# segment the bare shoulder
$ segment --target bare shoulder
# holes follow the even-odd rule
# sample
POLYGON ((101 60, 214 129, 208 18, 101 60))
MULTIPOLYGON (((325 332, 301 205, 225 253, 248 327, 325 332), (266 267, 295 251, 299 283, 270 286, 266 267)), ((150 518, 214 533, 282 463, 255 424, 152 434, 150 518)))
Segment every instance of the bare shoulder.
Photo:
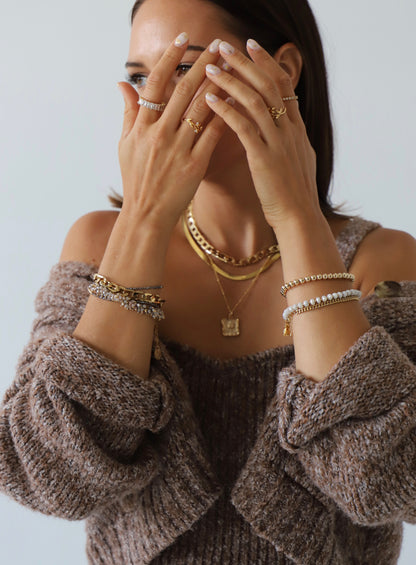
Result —
POLYGON ((406 232, 383 228, 378 228, 365 237, 358 249, 350 269, 356 275, 357 281, 364 295, 371 293, 374 287, 378 282, 388 280, 402 281, 407 280, 416 280, 416 239, 406 232))
POLYGON ((101 263, 107 244, 119 212, 115 211, 93 211, 79 218, 71 227, 66 237, 60 257, 60 262, 67 261, 78 261, 97 266, 101 263))

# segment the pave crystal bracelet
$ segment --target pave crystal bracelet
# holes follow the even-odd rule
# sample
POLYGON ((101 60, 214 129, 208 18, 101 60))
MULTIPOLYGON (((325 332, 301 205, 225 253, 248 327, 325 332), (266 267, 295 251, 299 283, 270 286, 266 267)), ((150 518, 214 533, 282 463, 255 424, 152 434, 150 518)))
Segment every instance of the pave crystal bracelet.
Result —
POLYGON ((98 282, 94 282, 88 286, 88 293, 98 298, 105 300, 119 303, 125 309, 149 316, 156 321, 162 320, 165 318, 162 306, 163 301, 160 298, 148 293, 142 293, 140 298, 136 290, 134 296, 127 294, 124 292, 115 292, 110 290, 98 282))
POLYGON ((351 289, 340 292, 329 293, 329 294, 307 300, 291 306, 285 309, 283 313, 283 318, 285 322, 285 326, 283 334, 285 336, 292 336, 291 327, 291 322, 294 315, 332 305, 361 299, 361 293, 359 290, 351 289))
POLYGON ((324 280, 329 280, 338 279, 349 280, 354 282, 355 278, 353 274, 349 273, 328 273, 324 274, 312 275, 297 279, 284 284, 281 288, 280 292, 284 298, 290 289, 300 285, 312 282, 324 280))

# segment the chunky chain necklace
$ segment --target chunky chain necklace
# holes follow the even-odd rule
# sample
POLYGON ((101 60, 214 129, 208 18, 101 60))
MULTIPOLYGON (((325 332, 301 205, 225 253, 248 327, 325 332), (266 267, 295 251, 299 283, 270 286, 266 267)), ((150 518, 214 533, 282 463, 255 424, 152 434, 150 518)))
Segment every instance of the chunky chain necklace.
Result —
POLYGON ((214 257, 224 263, 237 267, 246 267, 257 263, 265 258, 279 253, 279 248, 278 244, 274 244, 257 252, 249 257, 237 259, 225 253, 218 250, 208 242, 204 236, 197 227, 196 222, 193 216, 192 205, 191 201, 186 211, 186 220, 189 231, 198 247, 207 255, 214 257))
POLYGON ((201 259, 210 266, 211 266, 214 271, 225 278, 236 281, 243 281, 255 278, 265 271, 267 269, 276 261, 280 258, 280 251, 276 252, 275 254, 268 257, 265 265, 253 272, 243 275, 233 275, 225 271, 213 262, 212 257, 199 247, 193 238, 188 225, 186 214, 183 214, 182 221, 184 233, 188 241, 192 248, 201 259))

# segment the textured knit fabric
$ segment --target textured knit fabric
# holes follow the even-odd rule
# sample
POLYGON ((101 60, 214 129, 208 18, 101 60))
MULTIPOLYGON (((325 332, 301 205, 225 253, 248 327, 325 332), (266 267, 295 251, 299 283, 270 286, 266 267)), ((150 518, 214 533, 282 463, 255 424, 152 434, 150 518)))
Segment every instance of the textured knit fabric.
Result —
MULTIPOLYGON (((416 329, 416 281, 385 286, 361 302, 372 326, 335 365, 322 383, 315 383, 295 369, 292 345, 228 361, 218 361, 174 342, 162 344, 162 360, 152 360, 150 379, 132 374, 71 335, 88 299, 87 287, 96 267, 77 262, 55 264, 36 300, 37 317, 28 344, 18 362, 16 378, 4 396, 0 417, 0 489, 22 504, 39 511, 72 520, 86 519, 88 560, 92 565, 202 565, 212 564, 235 565, 392 565, 398 561, 403 520, 416 523, 416 329)), ((378 225, 354 218, 336 240, 347 269, 361 240, 378 225)))

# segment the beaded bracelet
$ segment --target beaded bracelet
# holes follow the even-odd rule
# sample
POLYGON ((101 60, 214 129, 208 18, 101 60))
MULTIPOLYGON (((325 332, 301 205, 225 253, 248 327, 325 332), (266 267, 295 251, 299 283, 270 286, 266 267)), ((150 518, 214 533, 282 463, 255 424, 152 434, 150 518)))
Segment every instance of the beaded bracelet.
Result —
POLYGON ((125 295, 124 293, 120 292, 115 293, 107 289, 98 283, 94 282, 88 286, 88 293, 98 298, 109 301, 116 302, 126 309, 140 314, 144 314, 149 316, 156 321, 159 321, 165 319, 164 313, 161 306, 161 302, 153 302, 149 300, 134 298, 125 295))
POLYGON ((341 279, 353 281, 354 283, 355 277, 352 273, 329 273, 327 274, 323 274, 313 275, 302 278, 296 279, 284 284, 281 288, 280 292, 284 298, 289 290, 294 287, 311 282, 323 280, 341 279))
POLYGON ((291 322, 294 315, 303 313, 309 311, 335 304, 343 303, 360 299, 362 294, 359 290, 351 289, 340 292, 329 293, 329 294, 323 296, 310 299, 291 306, 285 309, 283 313, 283 318, 285 322, 285 326, 283 334, 285 336, 292 336, 291 327, 291 322))

